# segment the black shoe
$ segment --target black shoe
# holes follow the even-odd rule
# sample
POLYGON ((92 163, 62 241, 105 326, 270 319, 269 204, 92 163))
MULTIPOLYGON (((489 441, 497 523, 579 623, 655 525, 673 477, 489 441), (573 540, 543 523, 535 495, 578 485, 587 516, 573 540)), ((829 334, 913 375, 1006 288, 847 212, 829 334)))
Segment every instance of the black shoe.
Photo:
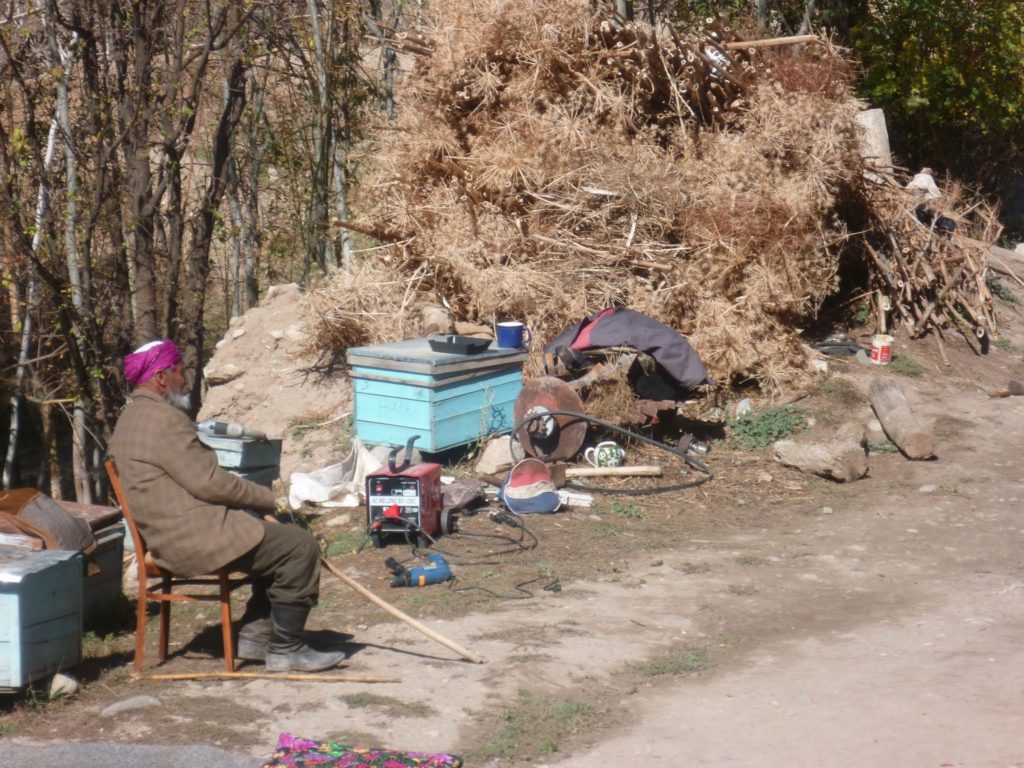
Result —
POLYGON ((304 645, 301 649, 289 652, 268 651, 265 658, 265 665, 268 672, 277 672, 281 673, 294 672, 316 672, 326 670, 336 666, 347 658, 345 651, 321 652, 304 645))
POLYGON ((271 613, 271 631, 265 661, 267 672, 315 672, 325 670, 335 666, 347 657, 344 651, 322 652, 310 648, 305 642, 302 635, 310 609, 306 606, 292 605, 273 605, 271 613))
POLYGON ((236 654, 238 658, 248 660, 261 661, 265 659, 270 639, 272 624, 270 617, 272 607, 265 588, 260 582, 254 581, 252 585, 252 593, 241 618, 236 654))
POLYGON ((272 629, 272 623, 270 617, 266 617, 253 620, 244 624, 239 631, 236 657, 240 659, 256 661, 264 661, 267 655, 272 629))

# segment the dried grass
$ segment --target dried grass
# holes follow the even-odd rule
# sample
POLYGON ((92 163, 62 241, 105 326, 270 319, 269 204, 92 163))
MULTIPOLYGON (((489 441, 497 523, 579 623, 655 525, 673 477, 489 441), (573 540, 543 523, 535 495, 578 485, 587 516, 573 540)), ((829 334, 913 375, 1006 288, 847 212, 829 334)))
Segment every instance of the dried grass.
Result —
POLYGON ((863 106, 851 96, 852 64, 830 43, 766 52, 727 52, 720 46, 734 34, 718 25, 684 35, 639 24, 620 26, 586 1, 441 0, 433 5, 434 25, 408 37, 418 61, 403 87, 403 104, 394 129, 382 136, 359 202, 363 229, 390 232, 396 242, 386 264, 368 264, 355 275, 338 275, 313 295, 314 343, 323 350, 416 336, 408 309, 443 297, 456 319, 488 324, 507 318, 523 319, 541 343, 586 314, 619 303, 652 316, 686 334, 716 380, 724 384, 754 380, 769 394, 800 384, 807 372, 797 333, 836 288, 839 257, 851 245, 847 218, 885 222, 898 217, 889 199, 866 193, 855 118, 863 106))

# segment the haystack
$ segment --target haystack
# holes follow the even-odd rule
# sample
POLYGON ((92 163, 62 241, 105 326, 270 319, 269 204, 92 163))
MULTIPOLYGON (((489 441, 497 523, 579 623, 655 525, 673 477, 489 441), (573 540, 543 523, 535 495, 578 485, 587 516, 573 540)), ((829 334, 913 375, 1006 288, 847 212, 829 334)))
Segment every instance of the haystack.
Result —
POLYGON ((342 274, 315 294, 314 336, 323 350, 338 352, 350 344, 393 340, 414 335, 415 310, 425 303, 447 304, 455 321, 482 323, 521 318, 543 342, 583 316, 617 303, 655 317, 688 337, 716 380, 725 384, 754 381, 770 394, 786 389, 808 375, 799 333, 837 286, 837 266, 852 237, 846 221, 871 219, 855 116, 864 107, 851 95, 852 65, 825 40, 798 49, 749 47, 732 30, 715 20, 689 33, 626 22, 584 0, 442 0, 433 4, 431 25, 403 38, 416 66, 402 86, 400 116, 378 141, 373 169, 360 185, 360 221, 341 223, 391 245, 384 257, 375 250, 354 275, 342 274))

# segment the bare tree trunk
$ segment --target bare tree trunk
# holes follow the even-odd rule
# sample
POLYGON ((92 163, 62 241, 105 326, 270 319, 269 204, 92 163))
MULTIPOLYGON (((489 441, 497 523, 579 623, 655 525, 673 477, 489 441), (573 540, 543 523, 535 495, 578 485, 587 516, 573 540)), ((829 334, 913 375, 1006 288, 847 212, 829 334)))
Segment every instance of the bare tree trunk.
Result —
MULTIPOLYGON (((183 155, 173 142, 165 141, 165 166, 167 203, 163 209, 163 219, 166 223, 166 233, 165 250, 167 257, 166 275, 164 280, 166 295, 164 314, 167 329, 165 335, 173 339, 178 337, 181 275, 183 260, 185 231, 183 190, 181 170, 183 155)), ((174 130, 165 126, 165 132, 174 130)))
POLYGON ((318 107, 314 141, 314 158, 312 204, 310 215, 310 235, 317 263, 321 273, 326 274, 330 267, 337 264, 332 241, 327 235, 328 201, 331 171, 334 163, 331 92, 328 81, 329 71, 326 58, 333 39, 333 13, 327 13, 327 29, 326 40, 321 25, 317 0, 306 0, 314 46, 314 60, 317 82, 318 107))
POLYGON ((52 498, 57 499, 63 499, 60 487, 60 472, 57 458, 55 430, 53 426, 54 412, 52 404, 48 401, 43 401, 39 407, 40 413, 42 454, 40 462, 38 488, 52 498))
POLYGON ((246 309, 256 306, 259 299, 258 269, 261 255, 260 178, 263 159, 270 145, 269 132, 264 133, 261 129, 268 121, 264 107, 265 89, 251 67, 246 74, 254 104, 254 118, 248 130, 248 145, 250 169, 248 186, 246 190, 247 227, 243 239, 243 248, 245 264, 245 285, 246 309))
MULTIPOLYGON (((18 447, 20 414, 23 401, 22 389, 26 375, 32 336, 32 314, 35 308, 37 286, 35 275, 29 274, 25 305, 24 319, 22 324, 18 363, 16 368, 14 392, 11 397, 11 410, 9 435, 3 473, 3 488, 9 489, 13 480, 13 468, 18 447)), ((37 252, 40 244, 43 222, 48 210, 49 195, 45 175, 39 186, 34 222, 35 228, 31 243, 33 253, 37 252)), ((51 123, 43 163, 44 172, 49 170, 53 162, 58 124, 56 115, 51 123)))
MULTIPOLYGON (((341 95, 342 132, 334 148, 334 165, 335 209, 337 220, 348 221, 348 200, 347 196, 349 179, 346 154, 352 145, 351 124, 351 102, 347 79, 341 95)), ((351 234, 347 229, 342 228, 339 235, 339 245, 341 252, 341 267, 348 272, 353 272, 351 234)), ((342 45, 346 56, 352 43, 349 24, 347 19, 343 23, 342 45)), ((393 76, 386 78, 390 109, 388 113, 389 118, 393 117, 393 76)))
POLYGON ((152 182, 150 155, 150 132, 152 113, 153 46, 160 9, 159 0, 141 0, 132 10, 130 15, 118 17, 115 22, 129 28, 132 46, 129 50, 122 41, 113 41, 108 54, 115 59, 118 75, 119 120, 126 173, 129 221, 128 228, 133 281, 132 292, 135 310, 133 335, 136 345, 158 337, 157 274, 154 247, 154 220, 162 190, 156 191, 152 182), (129 64, 128 55, 134 56, 129 64))
POLYGON ((242 282, 241 266, 242 258, 242 243, 246 236, 246 225, 243 219, 241 211, 239 182, 236 163, 233 157, 228 160, 227 177, 227 196, 232 227, 231 246, 231 255, 229 263, 227 296, 229 309, 228 314, 229 318, 240 316, 242 312, 241 296, 242 282))
POLYGON ((82 503, 92 503, 92 487, 88 464, 88 457, 90 449, 89 434, 86 424, 86 414, 82 400, 76 400, 73 409, 73 467, 74 471, 76 500, 82 503))
POLYGON ((14 464, 19 442, 19 424, 23 401, 22 389, 26 372, 32 333, 32 314, 34 310, 36 290, 35 275, 29 275, 24 317, 22 324, 19 357, 10 404, 10 423, 8 437, 8 443, 3 472, 3 488, 10 489, 14 480, 14 464))
MULTIPOLYGON (((71 72, 72 57, 70 52, 62 51, 58 42, 53 17, 55 4, 51 1, 46 4, 45 22, 52 63, 55 68, 60 67, 63 73, 57 84, 57 117, 62 131, 65 150, 65 216, 64 248, 71 301, 75 318, 81 317, 84 305, 81 274, 78 251, 78 194, 77 158, 73 142, 73 132, 70 122, 68 89, 71 72)), ((74 404, 73 429, 73 463, 77 501, 84 503, 92 503, 90 468, 88 459, 89 445, 86 408, 80 396, 74 404)), ((81 328, 76 320, 71 327, 74 340, 80 348, 84 346, 81 328)), ((74 47, 78 39, 77 33, 72 36, 70 47, 74 47)))
POLYGON ((215 212, 219 209, 227 187, 228 166, 232 151, 232 140, 245 104, 245 68, 240 58, 235 58, 227 77, 227 100, 214 133, 212 152, 211 174, 199 213, 192 228, 188 268, 185 281, 185 301, 183 317, 184 346, 183 355, 193 372, 191 393, 193 414, 198 410, 202 389, 202 369, 204 361, 204 319, 206 286, 210 268, 209 254, 215 223, 215 212))

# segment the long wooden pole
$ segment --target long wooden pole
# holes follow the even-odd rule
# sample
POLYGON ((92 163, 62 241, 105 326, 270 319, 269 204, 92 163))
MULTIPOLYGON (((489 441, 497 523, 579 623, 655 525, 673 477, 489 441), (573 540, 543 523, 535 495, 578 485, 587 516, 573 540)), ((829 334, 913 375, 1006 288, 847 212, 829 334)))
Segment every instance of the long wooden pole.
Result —
POLYGON ((152 674, 141 676, 144 680, 163 681, 196 680, 264 679, 313 682, 342 682, 365 683, 401 683, 399 678, 353 675, 309 674, 285 673, 210 672, 212 673, 180 673, 152 674))
POLYGON ((818 35, 809 34, 758 40, 726 42, 723 47, 729 50, 752 48, 769 47, 812 42, 820 39, 818 35))
POLYGON ((468 661, 479 664, 485 663, 483 659, 441 635, 382 599, 346 575, 336 568, 323 557, 321 562, 334 575, 369 601, 410 626, 455 652, 468 661))

